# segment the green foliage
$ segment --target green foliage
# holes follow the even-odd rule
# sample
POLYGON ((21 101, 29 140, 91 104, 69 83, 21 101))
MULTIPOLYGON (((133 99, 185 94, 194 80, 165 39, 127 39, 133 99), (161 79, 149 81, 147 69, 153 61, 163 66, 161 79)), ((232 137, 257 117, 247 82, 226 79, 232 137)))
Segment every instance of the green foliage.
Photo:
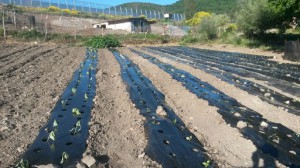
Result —
POLYGON ((211 15, 210 13, 202 11, 195 13, 194 16, 190 19, 186 21, 187 24, 192 26, 199 25, 202 19, 211 15))
POLYGON ((117 47, 121 46, 121 45, 118 39, 114 37, 110 36, 99 37, 99 36, 97 37, 93 37, 89 39, 86 43, 86 46, 94 48, 104 48, 117 47))
POLYGON ((76 116, 82 115, 81 114, 78 108, 73 108, 72 110, 72 114, 76 116))
POLYGON ((201 21, 199 27, 199 32, 200 34, 204 34, 204 37, 205 35, 207 39, 213 39, 217 37, 219 32, 220 35, 221 31, 220 33, 221 28, 225 26, 230 20, 230 19, 227 15, 223 14, 215 15, 217 14, 213 14, 207 17, 204 17, 201 21))
POLYGON ((237 23, 238 28, 246 34, 246 35, 251 36, 256 33, 262 33, 266 30, 270 28, 274 27, 274 21, 276 20, 276 16, 275 11, 268 7, 268 0, 262 0, 256 1, 258 0, 241 0, 239 4, 239 6, 240 10, 236 13, 237 23))
POLYGON ((278 16, 280 16, 279 18, 281 22, 287 21, 292 19, 292 17, 299 17, 300 15, 300 1, 298 0, 268 0, 270 8, 272 8, 278 16))
POLYGON ((49 6, 48 9, 49 11, 54 12, 59 12, 60 10, 61 9, 55 6, 49 6))
POLYGON ((60 163, 63 164, 65 161, 69 159, 69 156, 67 152, 63 152, 62 154, 60 163))
POLYGON ((202 164, 205 168, 209 167, 209 166, 211 162, 210 160, 205 161, 207 162, 202 162, 202 164))
POLYGON ((193 18, 194 14, 197 12, 197 8, 196 3, 197 5, 197 0, 183 0, 184 2, 184 12, 186 19, 190 19, 193 18))
POLYGON ((40 39, 44 37, 44 35, 36 30, 35 29, 33 30, 28 31, 28 30, 23 31, 13 32, 13 37, 22 38, 25 40, 31 40, 40 39))
POLYGON ((15 168, 29 168, 30 166, 28 161, 26 160, 21 159, 19 163, 15 164, 17 165, 13 167, 15 168))

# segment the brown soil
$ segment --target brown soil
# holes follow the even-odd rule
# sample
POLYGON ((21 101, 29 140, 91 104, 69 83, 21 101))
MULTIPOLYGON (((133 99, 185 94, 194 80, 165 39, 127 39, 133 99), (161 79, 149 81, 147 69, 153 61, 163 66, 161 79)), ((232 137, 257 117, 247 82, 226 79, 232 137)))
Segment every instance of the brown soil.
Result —
POLYGON ((33 141, 39 132, 40 127, 46 123, 51 111, 59 97, 71 78, 74 71, 84 57, 84 48, 79 48, 51 45, 32 46, 22 45, 2 45, 0 49, 1 56, 0 79, 0 146, 1 150, 0 159, 0 167, 7 167, 13 163, 19 156, 33 141))
POLYGON ((157 167, 157 164, 146 156, 144 156, 144 152, 147 142, 144 131, 143 123, 144 117, 141 116, 130 100, 126 87, 122 81, 120 74, 120 66, 110 51, 106 50, 99 50, 99 71, 96 76, 98 80, 96 97, 94 99, 95 105, 92 111, 92 120, 90 124, 90 134, 87 153, 92 153, 99 161, 98 167, 104 167, 109 165, 109 167, 126 167, 139 168, 145 166, 157 167))
MULTIPOLYGON (((221 167, 250 167, 254 165, 252 158, 257 151, 258 151, 251 141, 244 139, 237 129, 229 126, 225 122, 214 107, 209 106, 207 101, 199 99, 193 94, 188 91, 168 74, 155 65, 131 52, 127 49, 123 48, 121 52, 128 56, 137 64, 138 64, 142 71, 154 84, 157 88, 165 94, 167 103, 169 103, 175 111, 189 127, 201 142, 205 142, 206 147, 214 159, 217 160, 221 167)), ((178 63, 171 60, 154 55, 145 51, 143 52, 151 55, 166 63, 168 63, 180 69, 183 69, 202 80, 212 85, 229 96, 234 98, 247 107, 262 114, 264 118, 268 119, 270 121, 280 123, 284 125, 298 133, 300 133, 299 125, 300 117, 287 112, 283 108, 279 108, 261 100, 257 96, 251 95, 246 92, 235 87, 213 76, 202 71, 183 64, 178 63)), ((277 166, 281 166, 276 160, 277 166)))

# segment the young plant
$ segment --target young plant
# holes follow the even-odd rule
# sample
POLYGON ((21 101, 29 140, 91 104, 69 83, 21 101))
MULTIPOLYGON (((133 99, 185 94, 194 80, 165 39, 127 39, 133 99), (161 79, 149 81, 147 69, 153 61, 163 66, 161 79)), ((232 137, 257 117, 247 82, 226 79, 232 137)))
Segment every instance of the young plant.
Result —
POLYGON ((51 131, 48 136, 47 141, 47 142, 51 139, 53 141, 55 141, 55 132, 53 131, 51 131))
POLYGON ((61 103, 64 109, 66 107, 67 101, 68 100, 62 100, 61 103))
POLYGON ((53 128, 56 129, 58 128, 58 124, 56 120, 54 120, 53 124, 53 128))
POLYGON ((91 84, 89 82, 88 88, 91 88, 91 84))
POLYGON ((81 129, 81 125, 80 121, 77 121, 75 127, 74 127, 69 131, 74 135, 76 135, 81 129))
POLYGON ((81 114, 78 108, 73 108, 72 111, 73 115, 75 115, 76 116, 81 115, 81 114))
POLYGON ((172 122, 174 123, 172 124, 176 124, 177 122, 177 120, 175 118, 172 122))
POLYGON ((209 167, 209 166, 211 162, 210 160, 205 161, 207 162, 202 162, 202 164, 205 168, 209 167))
POLYGON ((84 101, 87 101, 88 99, 88 94, 86 92, 84 96, 84 101))
POLYGON ((21 159, 20 162, 17 163, 15 167, 18 168, 29 168, 30 166, 29 167, 29 162, 26 160, 21 159))
POLYGON ((186 140, 190 141, 192 138, 192 136, 188 136, 187 138, 186 136, 186 140))
POLYGON ((87 73, 88 76, 90 74, 88 70, 87 73))
POLYGON ((67 159, 68 161, 69 157, 68 153, 64 152, 63 151, 61 158, 60 164, 63 164, 67 159))
POLYGON ((75 95, 76 91, 77 91, 75 87, 73 87, 72 90, 71 90, 73 95, 75 95))

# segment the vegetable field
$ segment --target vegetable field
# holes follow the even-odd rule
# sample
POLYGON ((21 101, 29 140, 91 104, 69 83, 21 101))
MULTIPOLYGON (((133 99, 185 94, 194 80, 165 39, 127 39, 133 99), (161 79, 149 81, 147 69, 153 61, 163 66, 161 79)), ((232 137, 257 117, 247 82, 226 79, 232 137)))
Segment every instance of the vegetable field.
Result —
POLYGON ((44 165, 50 167, 194 167, 300 167, 300 65, 283 63, 272 60, 272 57, 225 52, 178 46, 166 47, 135 47, 97 50, 80 47, 72 47, 52 45, 25 45, 5 44, 0 47, 0 97, 0 167, 34 167, 44 165))

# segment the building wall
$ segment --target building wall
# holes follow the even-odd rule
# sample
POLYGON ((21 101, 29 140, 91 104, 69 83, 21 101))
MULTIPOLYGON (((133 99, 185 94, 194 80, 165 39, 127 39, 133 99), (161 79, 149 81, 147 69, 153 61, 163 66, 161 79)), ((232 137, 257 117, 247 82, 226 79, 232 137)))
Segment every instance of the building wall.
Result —
POLYGON ((133 31, 132 30, 132 26, 131 22, 123 22, 125 23, 120 23, 109 25, 107 25, 107 29, 108 28, 115 30, 125 30, 129 32, 133 31))

